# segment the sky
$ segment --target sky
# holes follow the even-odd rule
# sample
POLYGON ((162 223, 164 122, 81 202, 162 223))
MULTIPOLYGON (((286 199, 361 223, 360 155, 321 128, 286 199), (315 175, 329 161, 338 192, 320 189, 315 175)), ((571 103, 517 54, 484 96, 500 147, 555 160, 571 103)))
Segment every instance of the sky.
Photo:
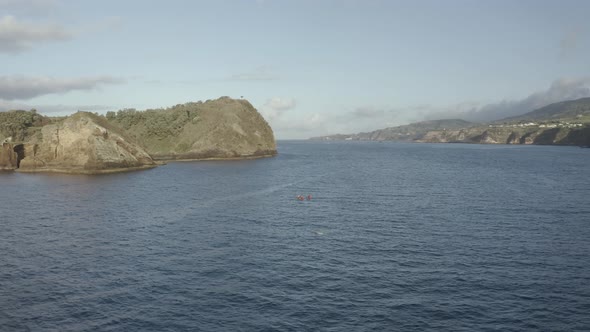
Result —
POLYGON ((43 115, 64 115, 80 110, 102 113, 127 108, 141 109, 167 107, 186 102, 213 99, 223 96, 248 99, 272 126, 276 139, 300 139, 323 135, 369 131, 418 121, 446 118, 461 118, 472 121, 488 121, 524 113, 554 102, 590 96, 590 1, 496 0, 397 1, 393 0, 240 0, 182 1, 118 0, 0 0, 0 110, 36 108, 43 115))

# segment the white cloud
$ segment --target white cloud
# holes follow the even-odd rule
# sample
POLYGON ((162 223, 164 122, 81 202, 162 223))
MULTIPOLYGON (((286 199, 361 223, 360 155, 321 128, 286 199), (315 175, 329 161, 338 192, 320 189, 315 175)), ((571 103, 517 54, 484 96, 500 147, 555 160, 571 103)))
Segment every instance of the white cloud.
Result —
POLYGON ((9 100, 15 100, 17 99, 24 100, 47 94, 64 93, 75 90, 93 90, 104 84, 115 84, 125 82, 122 79, 108 76, 90 77, 68 78, 38 77, 16 76, 0 76, 0 99, 9 100))
MULTIPOLYGON (((505 100, 493 103, 483 103, 470 101, 448 106, 418 105, 403 107, 395 107, 368 105, 360 106, 337 113, 323 113, 320 121, 296 121, 289 127, 290 123, 278 123, 284 126, 278 129, 288 129, 299 128, 302 132, 312 132, 316 136, 335 134, 350 134, 371 131, 426 120, 459 118, 475 122, 484 122, 498 120, 508 117, 520 115, 553 103, 568 100, 590 97, 590 76, 580 78, 564 78, 553 81, 549 87, 544 91, 533 93, 524 98, 516 100, 505 100)), ((292 136, 296 135, 294 130, 292 136)))
POLYGON ((315 112, 313 113, 307 114, 295 117, 281 119, 273 125, 271 125, 279 138, 307 138, 316 133, 325 130, 329 122, 330 117, 319 113, 315 112))
POLYGON ((317 111, 309 113, 291 113, 275 118, 271 123, 272 128, 280 139, 287 138, 299 138, 297 139, 333 134, 349 134, 367 131, 371 131, 401 124, 400 121, 408 122, 400 118, 399 110, 391 107, 362 106, 349 110, 344 109, 340 112, 333 112, 317 111))
POLYGON ((296 103, 295 99, 291 98, 278 97, 274 97, 267 100, 263 106, 259 109, 262 115, 269 121, 273 121, 280 117, 287 111, 292 109, 296 107, 296 103))
POLYGON ((525 98, 518 100, 504 100, 497 102, 483 105, 479 104, 463 104, 451 106, 445 108, 433 109, 425 115, 425 119, 460 118, 470 121, 483 122, 498 120, 509 117, 521 115, 550 104, 566 100, 572 100, 590 96, 590 77, 584 77, 580 78, 563 78, 553 81, 547 90, 533 93, 525 98))
POLYGON ((268 108, 279 111, 285 111, 291 109, 293 109, 296 105, 296 101, 292 98, 287 98, 275 97, 270 99, 265 103, 263 107, 268 108))
POLYGON ((18 53, 32 48, 34 44, 38 43, 47 42, 64 41, 72 38, 74 34, 58 24, 37 24, 20 21, 12 16, 3 16, 0 20, 0 53, 18 53))
POLYGON ((297 102, 294 98, 282 97, 274 97, 267 100, 258 110, 269 123, 273 129, 277 138, 282 139, 296 139, 307 138, 318 132, 322 132, 326 127, 332 125, 334 117, 329 114, 317 112, 308 112, 304 113, 291 111, 297 108, 297 102))
MULTIPOLYGON (((534 93, 522 99, 501 101, 494 103, 485 103, 469 101, 453 105, 441 106, 424 104, 409 106, 374 105, 370 104, 350 107, 344 106, 338 112, 334 106, 330 107, 334 111, 324 111, 307 114, 300 112, 275 112, 269 121, 279 139, 292 138, 308 138, 314 136, 319 136, 337 134, 349 134, 372 131, 411 123, 426 120, 458 118, 476 122, 484 122, 497 120, 526 113, 552 103, 586 97, 590 97, 590 76, 580 78, 564 78, 553 81, 546 90, 534 93)), ((269 105, 274 105, 278 107, 289 104, 281 99, 271 102, 272 98, 261 109, 268 111, 273 109, 269 105)))

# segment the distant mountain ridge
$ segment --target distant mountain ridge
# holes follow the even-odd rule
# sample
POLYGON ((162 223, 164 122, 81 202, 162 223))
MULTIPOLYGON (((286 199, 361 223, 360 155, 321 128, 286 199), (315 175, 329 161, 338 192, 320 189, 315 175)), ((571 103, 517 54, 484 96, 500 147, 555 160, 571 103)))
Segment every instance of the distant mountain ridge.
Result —
POLYGON ((435 120, 423 121, 394 127, 390 127, 374 131, 355 134, 340 134, 316 137, 311 138, 311 140, 360 140, 383 141, 391 140, 394 141, 412 141, 418 139, 428 132, 434 130, 458 129, 472 126, 477 124, 471 122, 459 119, 445 119, 441 120, 435 120))
POLYGON ((584 98, 559 102, 548 105, 524 114, 519 116, 508 117, 494 122, 530 121, 556 121, 560 120, 567 121, 573 121, 577 119, 586 122, 590 122, 590 97, 584 98))
POLYGON ((548 105, 519 116, 511 117, 487 123, 474 123, 458 119, 448 119, 419 122, 401 126, 387 128, 366 133, 333 135, 309 138, 313 140, 354 140, 377 141, 402 141, 440 143, 516 144, 575 145, 590 146, 590 98, 583 98, 574 100, 564 101, 548 105))

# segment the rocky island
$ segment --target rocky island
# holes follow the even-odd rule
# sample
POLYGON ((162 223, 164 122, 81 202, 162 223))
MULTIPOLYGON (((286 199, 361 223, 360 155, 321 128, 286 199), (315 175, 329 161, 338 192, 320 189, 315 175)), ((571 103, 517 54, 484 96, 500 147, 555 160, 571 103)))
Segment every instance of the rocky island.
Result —
POLYGON ((86 174, 107 173, 151 168, 157 165, 155 161, 252 158, 273 156, 277 153, 273 132, 269 125, 248 101, 223 97, 215 100, 177 105, 172 108, 141 111, 127 109, 116 112, 109 112, 106 116, 85 112, 79 112, 68 117, 58 118, 45 117, 33 111, 22 111, 0 112, 0 170, 15 170, 23 172, 52 172, 86 174))

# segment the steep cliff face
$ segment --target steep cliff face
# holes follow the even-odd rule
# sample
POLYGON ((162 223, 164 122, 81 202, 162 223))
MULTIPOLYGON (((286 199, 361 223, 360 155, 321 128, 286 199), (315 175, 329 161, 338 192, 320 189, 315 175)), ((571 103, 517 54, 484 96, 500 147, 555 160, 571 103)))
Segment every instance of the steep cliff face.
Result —
POLYGON ((113 172, 152 167, 156 165, 146 151, 138 145, 122 131, 108 122, 103 118, 92 113, 78 112, 62 122, 42 127, 40 137, 33 139, 25 144, 18 171, 29 172, 50 172, 83 173, 88 174, 113 172))
POLYGON ((590 126, 586 126, 588 127, 580 128, 575 130, 571 130, 560 142, 561 144, 582 146, 586 147, 590 147, 590 126))
POLYGON ((8 143, 4 142, 0 148, 0 171, 5 170, 15 170, 18 166, 18 156, 14 149, 13 144, 8 143))
POLYGON ((431 131, 425 134, 418 142, 444 143, 448 142, 469 143, 494 144, 527 144, 550 145, 573 145, 586 146, 590 145, 590 127, 572 128, 544 128, 535 127, 531 128, 474 128, 451 131, 431 131))
POLYGON ((107 119, 123 128, 142 144, 153 158, 159 160, 203 159, 214 158, 238 158, 272 156, 276 154, 276 144, 272 130, 266 121, 248 101, 232 99, 228 97, 223 97, 216 100, 178 105, 167 109, 139 111, 129 110, 107 114, 107 119))

